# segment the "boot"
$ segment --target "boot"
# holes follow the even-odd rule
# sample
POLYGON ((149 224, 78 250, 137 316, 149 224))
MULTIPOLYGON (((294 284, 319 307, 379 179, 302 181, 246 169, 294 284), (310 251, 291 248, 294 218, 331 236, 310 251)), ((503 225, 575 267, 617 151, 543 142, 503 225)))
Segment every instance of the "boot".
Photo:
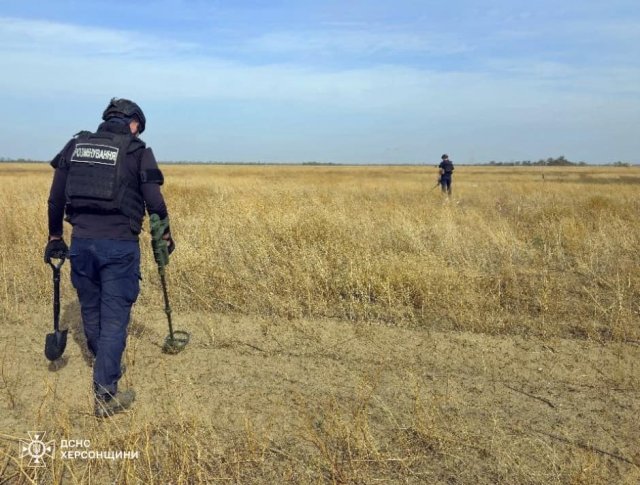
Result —
POLYGON ((135 399, 135 392, 131 389, 117 392, 115 396, 109 396, 108 400, 100 397, 96 397, 95 410, 95 416, 101 418, 105 418, 121 412, 129 408, 135 399))

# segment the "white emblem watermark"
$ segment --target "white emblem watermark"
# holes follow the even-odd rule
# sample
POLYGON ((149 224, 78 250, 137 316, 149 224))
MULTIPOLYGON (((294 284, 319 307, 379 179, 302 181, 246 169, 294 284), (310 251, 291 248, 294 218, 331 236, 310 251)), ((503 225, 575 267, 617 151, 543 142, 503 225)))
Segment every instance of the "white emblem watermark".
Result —
MULTIPOLYGON (((107 450, 95 450, 91 449, 91 441, 86 439, 60 439, 59 453, 58 457, 63 460, 130 460, 139 458, 139 451, 107 450)), ((20 440, 20 458, 29 457, 28 467, 46 467, 45 458, 53 459, 55 455, 56 445, 54 441, 44 442, 45 432, 29 432, 30 441, 26 441, 20 440)))
POLYGON ((42 467, 46 466, 45 461, 46 458, 53 458, 55 451, 55 442, 53 441, 45 442, 44 440, 46 433, 44 432, 37 431, 33 432, 28 432, 30 441, 20 440, 20 458, 29 457, 29 462, 27 466, 32 467, 42 467))

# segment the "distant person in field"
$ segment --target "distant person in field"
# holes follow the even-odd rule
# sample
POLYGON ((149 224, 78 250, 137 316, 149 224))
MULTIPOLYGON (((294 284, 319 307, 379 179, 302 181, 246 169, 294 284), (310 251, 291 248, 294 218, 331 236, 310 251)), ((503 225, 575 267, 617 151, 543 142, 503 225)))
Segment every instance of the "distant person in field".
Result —
POLYGON ((443 193, 446 193, 450 197, 452 193, 451 185, 452 187, 452 174, 454 170, 454 166, 452 162, 446 153, 441 156, 441 161, 439 165, 439 171, 440 177, 439 179, 441 187, 443 193))
MULTIPOLYGON (((118 390, 118 383, 124 371, 121 361, 125 348, 131 309, 140 292, 140 251, 138 239, 145 213, 156 214, 163 220, 169 217, 160 187, 164 180, 153 153, 138 136, 145 130, 146 119, 140 107, 130 100, 113 98, 105 109, 96 132, 82 131, 75 135, 56 156, 51 163, 55 171, 48 201, 49 241, 45 250, 45 262, 69 256, 71 267, 71 281, 77 291, 88 348, 94 358, 93 377, 96 417, 106 417, 130 407, 135 398, 134 390, 118 390), (63 238, 63 216, 73 226, 70 252, 63 238)), ((168 228, 163 236, 171 252, 176 248, 168 228)))

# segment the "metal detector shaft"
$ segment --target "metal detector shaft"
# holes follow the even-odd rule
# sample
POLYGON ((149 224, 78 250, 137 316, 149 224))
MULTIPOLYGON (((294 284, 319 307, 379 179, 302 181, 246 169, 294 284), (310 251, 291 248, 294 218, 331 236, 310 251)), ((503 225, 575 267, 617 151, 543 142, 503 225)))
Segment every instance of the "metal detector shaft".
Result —
POLYGON ((441 185, 441 177, 438 177, 437 182, 434 186, 432 186, 430 190, 429 191, 429 192, 433 190, 439 186, 441 185))
POLYGON ((169 230, 169 223, 168 218, 161 220, 157 214, 150 214, 150 220, 152 241, 152 248, 155 260, 157 264, 162 286, 164 300, 165 306, 164 310, 167 316, 169 330, 169 334, 165 341, 163 348, 164 353, 175 354, 180 352, 189 342, 190 336, 187 332, 178 330, 174 332, 171 315, 172 311, 169 303, 169 299, 165 277, 165 268, 169 263, 169 254, 168 241, 164 238, 169 230))
POLYGON ((159 272, 162 286, 165 305, 164 310, 167 316, 170 335, 170 337, 173 341, 174 337, 173 328, 171 315, 172 311, 170 306, 166 283, 165 279, 164 268, 162 268, 159 272))

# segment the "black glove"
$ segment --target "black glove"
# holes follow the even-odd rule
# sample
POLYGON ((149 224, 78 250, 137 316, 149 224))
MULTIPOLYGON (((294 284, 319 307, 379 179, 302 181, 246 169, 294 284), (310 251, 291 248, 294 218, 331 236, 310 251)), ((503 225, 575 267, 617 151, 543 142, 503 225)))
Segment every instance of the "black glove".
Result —
POLYGON ((50 263, 52 258, 57 259, 66 259, 68 255, 68 247, 63 239, 52 239, 47 243, 44 254, 44 259, 45 263, 50 263))
POLYGON ((172 239, 170 231, 167 228, 167 230, 163 236, 163 239, 167 241, 167 248, 169 255, 171 255, 175 249, 175 241, 172 239))

